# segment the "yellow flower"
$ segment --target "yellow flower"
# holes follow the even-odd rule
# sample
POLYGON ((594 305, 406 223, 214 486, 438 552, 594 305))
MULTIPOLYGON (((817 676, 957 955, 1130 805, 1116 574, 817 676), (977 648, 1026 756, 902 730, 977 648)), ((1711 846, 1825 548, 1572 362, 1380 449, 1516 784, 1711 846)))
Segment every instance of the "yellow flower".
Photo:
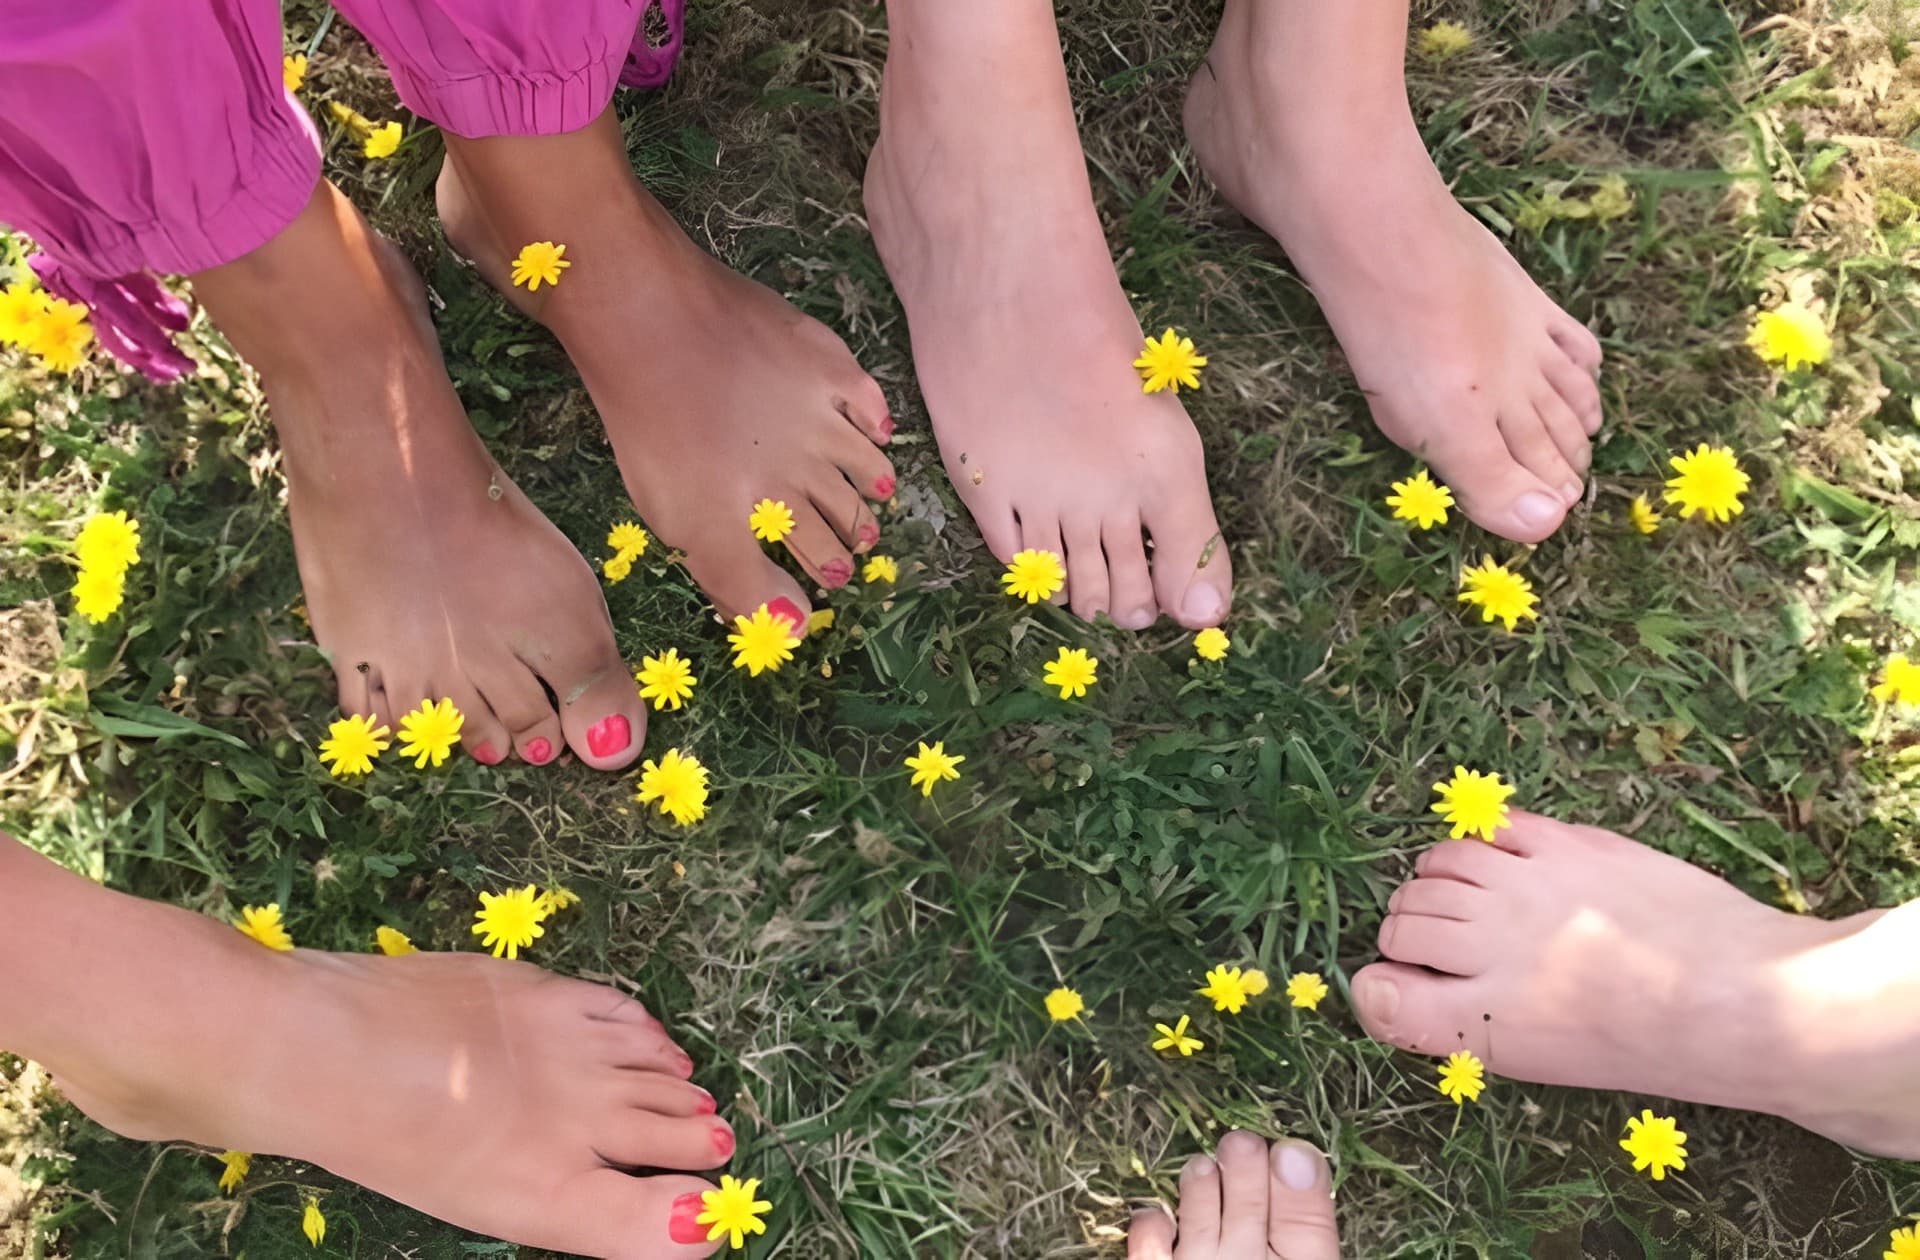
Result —
POLYGON ((309 58, 304 54, 291 54, 283 56, 283 84, 287 92, 298 92, 303 85, 309 64, 309 58))
POLYGON ((1051 551, 1027 549, 1017 552, 1009 563, 1000 580, 1010 596, 1024 600, 1030 604, 1050 599, 1064 586, 1066 575, 1061 558, 1051 551))
POLYGON ((1535 619, 1537 599, 1528 580, 1486 556, 1481 566, 1464 566, 1461 575, 1461 589, 1457 600, 1480 608, 1483 622, 1501 621, 1510 633, 1519 619, 1535 619))
POLYGON ((835 610, 828 608, 814 610, 809 614, 807 622, 807 633, 811 635, 830 628, 835 624, 836 618, 835 610))
POLYGON ((1084 1002, 1082 997, 1076 990, 1065 987, 1058 987, 1049 992, 1044 999, 1045 1010, 1053 1022, 1063 1022, 1078 1017, 1084 1009, 1084 1002))
POLYGON ((606 545, 618 555, 625 555, 632 559, 644 554, 650 544, 650 538, 646 530, 634 523, 624 522, 612 527, 606 539, 606 545))
POLYGON ((293 940, 283 925, 281 909, 277 903, 271 903, 263 907, 245 906, 234 925, 239 931, 269 949, 278 952, 290 952, 295 948, 293 940))
POLYGON ((73 591, 75 612, 94 624, 103 622, 117 611, 123 602, 125 581, 122 573, 82 567, 76 576, 73 591))
POLYGON ((1242 975, 1242 987, 1249 997, 1257 997, 1265 993, 1271 985, 1269 979, 1264 971, 1256 968, 1247 968, 1242 975))
POLYGON ((389 957, 400 957, 419 952, 407 935, 391 927, 381 925, 376 928, 375 944, 380 953, 389 957))
POLYGON ((313 1247, 317 1248, 324 1239, 326 1231, 326 1220, 316 1200, 309 1198, 306 1204, 302 1222, 302 1232, 313 1247))
POLYGON ((242 1183, 249 1173, 252 1155, 245 1153, 226 1149, 218 1157, 224 1167, 217 1184, 223 1193, 231 1193, 242 1183))
POLYGON ((960 777, 957 767, 966 760, 966 756, 947 754, 942 740, 930 745, 921 740, 917 754, 908 756, 904 763, 912 773, 910 785, 921 788, 924 797, 930 797, 935 786, 942 781, 957 781, 960 777))
POLYGON ((1318 972, 1295 972, 1289 979, 1286 992, 1292 1007, 1317 1011, 1317 1006, 1329 993, 1329 988, 1318 972))
POLYGON ((94 335, 87 321, 88 310, 84 305, 49 296, 45 298, 42 313, 29 328, 23 343, 49 370, 69 374, 82 363, 94 335))
POLYGON ((83 523, 74 540, 73 549, 83 568, 118 574, 123 573, 140 560, 140 524, 122 511, 90 515, 83 523))
POLYGON ((1061 700, 1085 697, 1089 688, 1097 682, 1098 662, 1086 650, 1062 646, 1054 659, 1046 664, 1042 675, 1045 685, 1058 688, 1061 700))
POLYGON ((497 895, 485 892, 479 894, 480 908, 476 911, 472 934, 481 937, 481 944, 497 958, 517 959, 520 950, 544 935, 542 921, 547 915, 546 905, 532 884, 497 895))
POLYGON ((1662 519, 1661 515, 1651 504, 1646 495, 1637 495, 1630 503, 1628 509, 1629 519, 1634 529, 1642 535, 1653 535, 1658 529, 1662 519))
POLYGON ((1392 483, 1391 492, 1384 501, 1393 511, 1394 518, 1411 522, 1417 529, 1424 530, 1446 523, 1448 509, 1455 504, 1450 489, 1433 481, 1423 468, 1409 478, 1392 483))
POLYGON ((1434 785, 1433 790, 1442 798, 1430 808, 1452 826, 1449 838, 1458 839, 1476 834, 1481 840, 1491 842, 1495 832, 1510 825, 1507 801, 1516 791, 1512 785, 1504 783, 1498 773, 1482 774, 1457 765, 1452 780, 1434 785))
POLYGON ((1193 644, 1196 655, 1202 659, 1216 662, 1224 659, 1228 654, 1230 647, 1230 640, 1226 633, 1217 627, 1208 627, 1200 631, 1195 635, 1193 644))
POLYGON ((790 534, 795 526, 794 514, 783 501, 763 498, 751 510, 748 523, 755 538, 763 541, 777 543, 790 534))
POLYGON ((634 561, 634 556, 623 552, 606 558, 602 563, 603 575, 609 583, 616 584, 630 575, 634 561))
POLYGON ((1438 61, 1448 59, 1468 49, 1473 44, 1473 36, 1467 28, 1453 21, 1441 20, 1418 32, 1417 49, 1422 56, 1438 61))
POLYGON ((374 129, 375 125, 372 121, 342 102, 328 101, 328 111, 334 120, 353 135, 364 138, 374 129))
POLYGON ((1236 966, 1222 966, 1213 967, 1205 975, 1206 984, 1197 990, 1198 994, 1212 1001, 1215 1010, 1237 1015, 1244 1007, 1249 999, 1241 969, 1236 966))
POLYGON ((375 758, 390 746, 388 727, 375 725, 372 719, 357 714, 331 722, 327 737, 320 742, 318 756, 334 777, 338 778, 369 773, 375 758))
POLYGON ((751 616, 735 616, 735 632, 728 634, 728 641, 735 653, 733 667, 747 669, 754 678, 764 671, 777 671, 784 662, 792 658, 793 650, 802 641, 794 632, 793 622, 773 615, 763 603, 751 616))
POLYGON ((562 887, 556 887, 543 892, 542 897, 549 914, 567 910, 580 902, 579 896, 571 891, 562 887))
POLYGON ((1438 1091, 1458 1105, 1463 1105, 1465 1101, 1476 1101, 1485 1087, 1483 1063, 1470 1051, 1456 1051, 1439 1067, 1438 1091))
POLYGON ((531 292, 536 291, 543 282, 550 286, 557 286, 563 272, 573 264, 565 258, 566 246, 549 241, 536 241, 524 245, 512 262, 510 276, 513 286, 524 286, 531 292))
POLYGON ((1627 1124, 1627 1135, 1619 1145, 1633 1157, 1633 1171, 1648 1171, 1653 1180, 1663 1180, 1667 1169, 1684 1172, 1686 1156, 1685 1145, 1686 1137, 1672 1117, 1655 1117, 1650 1110, 1643 1110, 1640 1117, 1630 1118, 1627 1124))
POLYGON ((1151 1043, 1151 1048, 1162 1053, 1176 1052, 1182 1057, 1188 1057, 1205 1046, 1202 1041, 1188 1035, 1190 1017, 1183 1014, 1173 1026, 1162 1023, 1154 1024, 1154 1031, 1161 1035, 1151 1043))
POLYGON ((403 138, 403 127, 398 121, 390 121, 374 128, 366 137, 363 144, 363 155, 369 159, 383 159, 391 156, 397 149, 403 138))
POLYGON ((458 742, 465 718, 447 697, 436 702, 423 700, 416 709, 404 715, 400 721, 400 753, 402 757, 414 757, 416 769, 425 768, 429 763, 436 768, 445 762, 451 750, 458 742))
POLYGON ((650 701, 656 710, 679 710, 698 682, 688 660, 679 656, 676 649, 669 647, 659 654, 645 656, 635 678, 640 687, 639 694, 643 701, 650 701))
POLYGON ((893 558, 883 555, 874 555, 867 560, 862 572, 863 581, 869 584, 884 582, 890 584, 897 583, 899 575, 898 565, 893 558))
POLYGON ((1889 1248, 1883 1254, 1882 1260, 1920 1260, 1920 1226, 1893 1229, 1889 1239, 1889 1248))
POLYGON ((651 759, 643 762, 636 798, 641 805, 657 802, 660 813, 671 818, 680 826, 688 826, 700 820, 705 814, 708 795, 708 771, 698 759, 675 748, 663 754, 657 762, 651 759))
POLYGON ((1790 372, 1803 365, 1818 365, 1826 361, 1831 352, 1832 341, 1820 316, 1809 308, 1797 302, 1787 302, 1774 309, 1760 312, 1751 325, 1747 343, 1764 362, 1781 365, 1790 372))
POLYGON ((1132 363, 1142 379, 1144 393, 1152 394, 1171 389, 1177 394, 1182 386, 1191 390, 1200 388, 1199 370, 1208 364, 1207 358, 1198 354, 1191 338, 1178 337, 1174 329, 1168 328, 1158 342, 1150 336, 1145 339, 1142 355, 1132 363))
POLYGON ((1713 523, 1724 523, 1744 510, 1739 496, 1750 486, 1750 477, 1739 468, 1735 455, 1728 447, 1712 447, 1702 442, 1691 452, 1671 458, 1670 463, 1678 475, 1666 482, 1666 501, 1677 506, 1682 519, 1691 517, 1697 512, 1713 523))
POLYGON ((1920 663, 1912 662, 1903 652, 1890 655, 1885 664, 1882 681, 1870 689, 1870 695, 1876 700, 1904 705, 1920 705, 1920 663))
POLYGON ((713 1242, 726 1237, 733 1249, 743 1248, 747 1234, 764 1234, 767 1228, 760 1217, 773 1209, 770 1202, 755 1198, 761 1181, 756 1178, 738 1180, 730 1175, 722 1175, 719 1189, 701 1192, 702 1211, 695 1219, 695 1224, 710 1226, 706 1241, 713 1242))
POLYGON ((0 345, 24 345, 46 309, 47 295, 28 279, 9 284, 0 291, 0 345))

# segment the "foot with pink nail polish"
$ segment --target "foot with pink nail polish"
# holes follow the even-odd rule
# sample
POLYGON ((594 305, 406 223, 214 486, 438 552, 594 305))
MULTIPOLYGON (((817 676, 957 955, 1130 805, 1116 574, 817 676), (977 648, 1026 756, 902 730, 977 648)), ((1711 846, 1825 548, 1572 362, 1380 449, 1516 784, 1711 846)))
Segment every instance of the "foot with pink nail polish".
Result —
POLYGON ((1284 1139, 1270 1145, 1254 1134, 1236 1130, 1222 1139, 1215 1157, 1194 1156, 1180 1173, 1177 1220, 1156 1204, 1136 1211, 1128 1233, 1128 1260, 1339 1260, 1340 1252, 1329 1169, 1323 1154, 1305 1142, 1284 1139))

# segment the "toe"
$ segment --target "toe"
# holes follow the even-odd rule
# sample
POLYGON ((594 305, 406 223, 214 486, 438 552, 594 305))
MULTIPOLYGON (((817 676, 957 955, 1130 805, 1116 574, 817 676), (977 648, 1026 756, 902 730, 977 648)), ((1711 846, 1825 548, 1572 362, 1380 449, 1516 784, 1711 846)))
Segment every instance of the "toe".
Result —
MULTIPOLYGON (((1514 459, 1497 425, 1470 417, 1459 424, 1442 424, 1433 430, 1429 441, 1418 444, 1416 453, 1425 457, 1445 484, 1456 494, 1464 512, 1477 524, 1495 534, 1523 543, 1539 542, 1551 534, 1563 518, 1568 504, 1558 489, 1543 481, 1514 459)), ((1552 444, 1529 414, 1528 422, 1550 450, 1552 444)))
POLYGON ((790 617, 803 633, 811 605, 794 578, 768 555, 746 531, 724 531, 686 550, 685 568, 728 622, 738 616, 751 614, 763 603, 777 614, 790 617))
POLYGON ((883 390, 870 376, 856 367, 833 398, 833 406, 873 444, 886 444, 895 428, 883 390))
POLYGON ((1127 1243, 1127 1260, 1172 1260, 1175 1235, 1174 1220, 1158 1205, 1136 1210, 1129 1225, 1127 1243))
POLYGON ((377 726, 386 726, 390 731, 397 732, 397 720, 400 713, 405 710, 396 711, 391 699, 385 689, 383 681, 377 674, 368 683, 368 711, 377 726))
MULTIPOLYGON (((1066 562, 1066 550, 1057 518, 1037 514, 1021 517, 1021 549, 1049 552, 1061 560, 1063 568, 1066 562)), ((1065 605, 1072 595, 1070 578, 1069 583, 1053 597, 1052 602, 1058 605, 1065 605)))
POLYGON ((1417 1053, 1441 1055, 1466 1046, 1472 1026, 1480 1022, 1480 1015, 1471 1013, 1469 996, 1474 982, 1394 962, 1365 966, 1354 978, 1351 988, 1355 1012, 1367 1034, 1375 1040, 1417 1053))
POLYGON ((634 761, 640 752, 646 728, 645 707, 631 672, 615 652, 610 635, 602 642, 549 653, 542 659, 526 660, 558 698, 560 726, 568 747, 587 765, 600 770, 620 770, 634 761))
POLYGON ((897 487, 895 473, 890 461, 880 449, 868 442, 855 438, 837 445, 832 452, 832 458, 840 473, 863 497, 876 501, 885 501, 893 496, 897 487))
POLYGON ((704 1088, 672 1075, 650 1071, 621 1072, 613 1086, 619 1105, 658 1116, 683 1119, 715 1115, 717 1102, 704 1088))
POLYGON ((1160 611, 1187 628, 1196 630, 1218 625, 1225 618, 1231 597, 1231 569, 1221 532, 1204 495, 1195 501, 1176 503, 1150 509, 1144 519, 1154 543, 1152 583, 1160 611))
POLYGON ((1587 327, 1555 307, 1549 322, 1549 334, 1570 360, 1590 376, 1599 371, 1603 360, 1603 351, 1596 335, 1587 327))
MULTIPOLYGON (((1475 839, 1444 840, 1433 845, 1416 858, 1414 868, 1419 876, 1429 879, 1452 879, 1485 888, 1495 887, 1514 870, 1513 862, 1526 860, 1516 852, 1497 844, 1491 844, 1475 839)), ((1513 829, 1509 827, 1495 834, 1504 841, 1513 829)))
POLYGON ((864 554, 873 548, 880 536, 879 525, 869 505, 839 473, 835 472, 831 476, 818 479, 810 495, 814 509, 825 519, 841 542, 856 554, 864 554))
POLYGON ((372 700, 372 667, 336 664, 335 669, 338 707, 343 715, 375 717, 372 700))
POLYGON ((1101 541, 1107 564, 1110 616, 1117 625, 1130 630, 1143 630, 1153 625, 1159 614, 1140 523, 1136 517, 1107 520, 1102 526, 1101 541))
POLYGON ((1405 913, 1387 915, 1379 931, 1379 951, 1389 960, 1426 968, 1456 976, 1474 976, 1486 971, 1491 955, 1491 935, 1476 923, 1405 913))
POLYGON ((720 1167, 732 1157, 736 1142, 731 1126, 716 1115, 670 1116, 630 1107, 606 1109, 598 1118, 594 1139, 596 1153, 605 1161, 618 1167, 705 1170, 720 1167))
POLYGON ((600 1167, 574 1175, 558 1187, 551 1200, 554 1229, 550 1236, 530 1238, 529 1243, 550 1249, 619 1260, 695 1260, 712 1254, 720 1244, 706 1241, 707 1227, 695 1223, 703 1209, 700 1195, 716 1187, 697 1178, 678 1176, 635 1177, 615 1169, 600 1167))
POLYGON ((1236 1130, 1221 1140, 1215 1157, 1220 1169, 1222 1209, 1221 1252, 1228 1256, 1260 1255, 1267 1235, 1269 1175, 1266 1142, 1253 1134, 1236 1130))
POLYGON ((1535 411, 1562 457, 1575 474, 1584 479, 1591 463, 1591 448, 1584 425, 1556 391, 1544 390, 1534 398, 1535 411))
POLYGON ((1596 378, 1555 348, 1543 356, 1542 371, 1548 382, 1576 417, 1582 430, 1589 438, 1598 433, 1602 420, 1601 399, 1596 378))
POLYGON ((1111 607, 1108 572, 1097 521, 1065 524, 1062 531, 1066 550, 1066 569, 1071 608, 1075 615, 1091 623, 1099 614, 1108 612, 1111 607))
POLYGON ((1214 1160, 1205 1156, 1194 1156, 1185 1165, 1179 1178, 1180 1198, 1178 1209, 1178 1241, 1175 1253, 1177 1260, 1212 1260, 1220 1246, 1222 1210, 1219 1167, 1214 1160))
POLYGON ((1509 411, 1503 412, 1497 425, 1512 458, 1556 495, 1563 510, 1578 499, 1582 491, 1581 478, 1565 459, 1545 424, 1529 402, 1519 402, 1509 411))
POLYGON ((987 548, 1001 564, 1007 563, 1020 548, 1021 531, 1017 518, 1009 506, 1004 503, 975 498, 966 503, 987 548))
POLYGON ((1419 915, 1436 918, 1472 921, 1483 916, 1488 909, 1491 896, 1485 889, 1473 884, 1446 878, 1417 878, 1401 885, 1390 897, 1388 907, 1389 913, 1419 915))
POLYGON ((438 689, 441 696, 450 699, 462 716, 461 743, 470 756, 483 765, 496 765, 503 761, 512 747, 512 741, 506 726, 472 684, 463 676, 438 689))
POLYGON ((1268 1198, 1267 1247, 1270 1254, 1284 1260, 1339 1260, 1340 1253, 1329 1165, 1320 1151, 1306 1142, 1285 1140, 1274 1143, 1270 1156, 1271 1179, 1268 1198))
POLYGON ((836 590, 846 586, 853 576, 853 559, 832 526, 808 502, 794 508, 795 527, 784 540, 785 546, 806 571, 823 587, 829 590, 836 590))
POLYGON ((535 766, 551 762, 565 741, 560 720, 539 681, 517 657, 487 662, 485 668, 475 668, 469 679, 505 728, 512 747, 522 760, 535 766))

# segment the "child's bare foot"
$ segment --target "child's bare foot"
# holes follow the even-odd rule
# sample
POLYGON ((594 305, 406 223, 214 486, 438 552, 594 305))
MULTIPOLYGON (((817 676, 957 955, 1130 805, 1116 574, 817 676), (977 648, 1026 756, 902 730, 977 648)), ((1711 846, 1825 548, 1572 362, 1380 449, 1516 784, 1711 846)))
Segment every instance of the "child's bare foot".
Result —
POLYGON ((1278 1141, 1271 1147, 1252 1133, 1236 1131, 1221 1139, 1216 1158, 1194 1156, 1181 1173, 1177 1224, 1156 1206, 1135 1213, 1128 1235, 1128 1260, 1339 1260, 1339 1247, 1328 1167, 1320 1152, 1302 1141, 1278 1141))
POLYGON ((595 768, 618 769, 637 757, 646 718, 631 677, 617 651, 597 581, 578 552, 503 474, 469 425, 443 368, 417 276, 324 181, 302 215, 271 242, 239 260, 195 277, 196 291, 232 343, 261 372, 281 441, 296 551, 314 634, 335 668, 342 710, 373 715, 389 726, 424 699, 450 698, 465 717, 461 741, 475 758, 491 765, 512 752, 535 764, 551 761, 564 744, 595 768))
POLYGON ((1186 110, 1186 128, 1205 169, 1235 207, 1278 239, 1321 303, 1385 436, 1431 463, 1473 520, 1492 532, 1527 543, 1548 537, 1580 495, 1601 413, 1595 378, 1602 357, 1596 338, 1543 294, 1491 234, 1456 203, 1426 154, 1407 104, 1403 78, 1406 4, 1323 5, 1297 0, 1230 0, 1209 57, 1192 82, 1186 110))
POLYGON ((582 131, 561 135, 470 140, 451 135, 437 196, 450 241, 501 291, 560 338, 596 402, 635 507, 660 540, 685 552, 688 570, 724 616, 750 612, 764 602, 803 626, 809 603, 800 586, 756 541, 747 524, 753 505, 764 497, 787 503, 797 523, 784 545, 816 581, 831 590, 852 579, 855 553, 871 549, 880 532, 867 500, 884 501, 894 493, 894 471, 880 448, 893 430, 883 395, 832 331, 699 250, 635 179, 610 110, 582 131), (530 293, 510 283, 511 259, 532 240, 563 244, 570 264, 558 286, 530 293))
POLYGON ((1379 937, 1386 961, 1361 970, 1352 984, 1357 1012, 1371 1036, 1435 1057, 1470 1048, 1497 1075, 1530 1081, 1642 1093, 1777 1114, 1834 1139, 1881 1155, 1920 1158, 1920 903, 1832 922, 1772 910, 1703 871, 1612 833, 1518 813, 1493 845, 1471 840, 1441 842, 1416 861, 1417 877, 1395 891, 1379 937))
POLYGON ((1122 627, 1142 629, 1163 613, 1192 628, 1221 622, 1232 594, 1229 562, 1211 506, 1198 434, 1172 394, 1144 395, 1131 363, 1140 354, 1142 331, 1118 282, 1092 201, 1050 7, 1022 0, 956 6, 943 0, 901 0, 891 6, 891 40, 881 98, 881 136, 868 166, 864 198, 876 244, 909 318, 917 372, 948 472, 990 547, 1003 561, 1022 548, 1045 549, 1065 557, 1070 605, 1084 619, 1104 611, 1122 627), (1152 538, 1151 563, 1141 535, 1152 538))

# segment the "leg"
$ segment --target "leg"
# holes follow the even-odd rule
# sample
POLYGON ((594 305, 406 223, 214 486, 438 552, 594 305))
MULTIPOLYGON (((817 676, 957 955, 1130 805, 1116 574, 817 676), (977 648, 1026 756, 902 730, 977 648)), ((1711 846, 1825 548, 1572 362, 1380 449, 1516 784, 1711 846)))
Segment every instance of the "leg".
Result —
POLYGON ((1216 1159, 1196 1155, 1181 1172, 1178 1223, 1157 1206, 1136 1212, 1128 1233, 1128 1260, 1339 1260, 1339 1246, 1328 1166, 1321 1153, 1302 1141, 1278 1141, 1270 1147, 1253 1134, 1236 1130, 1221 1140, 1216 1159))
POLYGON ((948 472, 991 549, 1004 560, 1023 547, 1050 550, 1065 557, 1071 606, 1083 618, 1106 612, 1122 627, 1142 629, 1163 613, 1194 629, 1222 621, 1231 596, 1229 562, 1209 500, 1199 436, 1172 393, 1144 396, 1130 363, 1140 354, 1141 330, 1115 275, 1087 180, 1051 8, 1040 0, 892 0, 891 39, 881 98, 881 134, 866 175, 866 206, 879 251, 908 314, 917 371, 948 472))
POLYGON ((1202 163, 1228 200, 1279 240, 1322 304, 1382 431, 1395 443, 1431 462, 1473 520, 1494 533, 1529 543, 1550 535, 1580 494, 1601 412, 1594 380, 1601 354, 1593 336, 1546 297, 1485 229, 1454 201, 1424 150, 1403 89, 1407 0, 1328 5, 1306 0, 1229 0, 1213 48, 1189 90, 1186 127, 1202 163))
POLYGON ((50 1068, 67 1097, 107 1128, 139 1140, 189 1140, 213 1147, 305 1159, 456 1225, 534 1247, 620 1260, 706 1256, 713 1247, 675 1238, 685 1199, 711 1187, 685 1175, 628 1176, 625 1167, 704 1170, 723 1164, 733 1139, 708 1095, 687 1080, 693 1065, 645 1010, 615 991, 476 955, 354 956, 270 951, 211 919, 103 890, 0 835, 0 919, 17 942, 0 995, 0 1044, 50 1068))
POLYGON ((1770 909, 1696 868, 1609 832, 1518 813, 1494 846, 1473 840, 1442 842, 1420 856, 1413 879, 1394 892, 1379 939, 1386 961, 1361 970, 1352 986, 1358 1014, 1372 1037, 1436 1057, 1469 1048, 1496 1074, 1528 1081, 1626 1091, 1775 1113, 1847 1144, 1894 1158, 1920 1158, 1920 903, 1831 922, 1770 909))

